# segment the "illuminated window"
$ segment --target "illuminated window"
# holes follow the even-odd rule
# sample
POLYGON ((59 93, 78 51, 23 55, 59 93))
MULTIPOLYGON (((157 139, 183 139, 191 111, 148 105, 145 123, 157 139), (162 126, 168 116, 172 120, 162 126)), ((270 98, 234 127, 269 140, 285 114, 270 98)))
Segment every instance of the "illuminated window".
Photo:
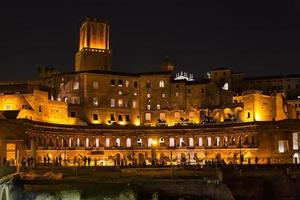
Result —
POLYGON ((89 138, 86 138, 86 147, 89 147, 89 138))
POLYGON ((139 138, 137 140, 137 146, 140 147, 142 146, 142 140, 143 139, 139 138))
POLYGON ((201 137, 200 136, 198 143, 198 144, 200 147, 203 146, 203 142, 201 137))
POLYGON ((126 147, 131 147, 131 139, 129 138, 127 138, 126 143, 126 147))
POLYGON ((180 113, 179 112, 175 112, 174 115, 175 120, 176 119, 180 119, 180 113))
POLYGON ((227 147, 228 145, 228 139, 225 135, 224 140, 224 146, 227 147))
POLYGON ((92 101, 94 106, 98 106, 98 98, 97 97, 93 97, 93 100, 92 101))
POLYGON ((162 98, 166 98, 166 94, 164 93, 162 93, 162 98))
POLYGON ((108 138, 106 138, 105 145, 105 147, 110 147, 110 139, 108 138))
POLYGON ((99 140, 99 138, 96 138, 96 141, 95 141, 97 149, 100 145, 99 140))
POLYGON ((220 146, 220 138, 218 137, 216 137, 216 145, 219 146, 220 146))
POLYGON ((123 105, 123 100, 122 99, 118 99, 118 107, 122 107, 123 105))
POLYGON ((118 94, 121 95, 122 95, 122 91, 119 91, 118 94))
POLYGON ((299 148, 299 140, 298 133, 294 133, 292 134, 293 144, 293 150, 298 150, 299 148))
POLYGON ((69 147, 72 147, 72 138, 69 138, 69 147))
POLYGON ((161 88, 165 87, 165 82, 162 80, 160 80, 159 83, 159 87, 161 88))
POLYGON ((151 113, 145 113, 145 119, 146 121, 150 121, 151 119, 151 113))
POLYGON ((182 138, 180 138, 179 143, 180 148, 181 147, 184 146, 184 139, 182 138))
POLYGON ((115 99, 111 99, 110 103, 111 107, 115 107, 115 99))
POLYGON ((165 113, 160 113, 159 119, 164 121, 165 119, 165 113))
POLYGON ((278 143, 278 152, 280 153, 284 153, 288 151, 288 141, 286 140, 279 140, 278 143))
POLYGON ((125 81, 125 87, 129 87, 129 81, 125 81))
POLYGON ((229 86, 227 82, 223 85, 222 89, 224 90, 228 90, 229 88, 229 86))
POLYGON ((137 96, 137 92, 133 92, 135 93, 132 95, 137 96))
POLYGON ((93 81, 93 87, 94 89, 98 89, 99 84, 98 81, 93 81))
POLYGON ((64 88, 64 83, 60 83, 60 89, 63 90, 64 88))
POLYGON ((211 141, 211 137, 207 137, 207 145, 209 148, 212 144, 211 141))
POLYGON ((164 142, 164 138, 162 136, 159 140, 160 146, 162 146, 164 142))
POLYGON ((178 92, 175 93, 177 98, 179 96, 179 92, 178 92))
POLYGON ((189 146, 192 147, 194 146, 194 142, 193 138, 189 138, 189 146))
POLYGON ((80 147, 80 140, 81 139, 77 138, 77 147, 80 147))
POLYGON ((169 141, 169 145, 170 147, 174 147, 175 145, 175 139, 174 138, 170 138, 169 141))
POLYGON ((73 85, 73 90, 79 90, 79 82, 74 82, 73 85))
POLYGON ((147 106, 147 110, 150 110, 151 109, 151 105, 148 104, 147 106))
POLYGON ((147 94, 147 98, 150 98, 151 96, 148 92, 147 94))
POLYGON ((12 110, 13 108, 11 104, 8 104, 4 105, 4 110, 12 110))
POLYGON ((157 110, 160 110, 160 104, 157 104, 157 110))
POLYGON ((132 102, 132 108, 137 108, 137 102, 138 101, 134 100, 132 102))
POLYGON ((154 139, 150 138, 148 140, 148 147, 151 147, 153 142, 153 140, 154 139))
POLYGON ((116 141, 116 146, 119 147, 121 146, 121 142, 120 138, 117 138, 116 141))

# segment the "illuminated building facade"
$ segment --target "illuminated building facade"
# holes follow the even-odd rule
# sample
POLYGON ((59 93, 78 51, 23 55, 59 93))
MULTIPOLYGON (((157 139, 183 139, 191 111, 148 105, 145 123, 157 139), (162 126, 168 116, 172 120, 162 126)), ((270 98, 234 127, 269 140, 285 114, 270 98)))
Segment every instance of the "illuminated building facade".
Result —
POLYGON ((211 69, 206 79, 199 79, 183 73, 174 76, 175 67, 167 58, 156 72, 134 73, 117 72, 111 71, 111 50, 109 46, 109 27, 107 22, 87 19, 80 28, 79 51, 76 55, 75 72, 59 73, 54 70, 42 70, 38 81, 0 83, 0 109, 1 127, 11 127, 0 129, 0 156, 16 161, 16 152, 20 152, 21 157, 34 157, 37 163, 43 162, 43 157, 50 156, 52 161, 59 156, 66 160, 65 164, 72 166, 74 158, 90 157, 100 165, 111 165, 148 164, 153 161, 166 164, 177 164, 181 163, 200 164, 213 160, 223 160, 227 163, 299 163, 299 137, 300 129, 297 111, 300 104, 297 99, 289 99, 298 94, 298 76, 288 77, 280 82, 290 82, 290 85, 267 88, 268 78, 264 81, 267 85, 256 84, 250 79, 244 78, 242 73, 236 73, 227 68, 211 69))

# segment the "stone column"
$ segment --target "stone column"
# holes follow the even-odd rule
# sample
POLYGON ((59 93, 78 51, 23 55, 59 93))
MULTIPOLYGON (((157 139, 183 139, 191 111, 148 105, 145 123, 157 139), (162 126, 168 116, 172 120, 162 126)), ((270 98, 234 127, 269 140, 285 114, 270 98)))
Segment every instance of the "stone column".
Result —
POLYGON ((6 157, 6 148, 5 150, 6 147, 4 139, 0 139, 0 159, 1 157, 0 162, 0 167, 3 163, 3 158, 6 157))
POLYGON ((31 156, 33 159, 33 164, 32 162, 33 166, 31 167, 35 167, 36 163, 36 143, 34 139, 35 138, 31 138, 31 156))

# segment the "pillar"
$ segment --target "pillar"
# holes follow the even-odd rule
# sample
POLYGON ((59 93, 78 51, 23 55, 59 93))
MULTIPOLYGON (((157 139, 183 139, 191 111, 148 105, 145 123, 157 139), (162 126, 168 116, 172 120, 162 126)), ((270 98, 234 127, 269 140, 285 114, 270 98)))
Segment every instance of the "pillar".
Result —
POLYGON ((35 167, 36 163, 36 142, 33 137, 32 139, 31 137, 31 156, 33 159, 33 167, 35 167))

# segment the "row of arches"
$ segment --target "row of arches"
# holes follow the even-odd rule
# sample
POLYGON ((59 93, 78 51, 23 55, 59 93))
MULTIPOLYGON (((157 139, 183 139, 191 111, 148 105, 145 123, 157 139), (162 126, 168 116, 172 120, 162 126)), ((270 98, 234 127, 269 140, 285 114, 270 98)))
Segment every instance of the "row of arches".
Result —
POLYGON ((236 135, 231 135, 209 136, 205 135, 195 136, 171 136, 167 137, 153 136, 148 137, 142 136, 131 137, 121 136, 91 136, 87 137, 81 136, 74 136, 70 135, 66 136, 57 135, 59 136, 47 135, 36 135, 31 137, 30 140, 34 140, 37 146, 37 147, 66 148, 96 148, 103 147, 107 148, 111 147, 120 148, 125 148, 142 147, 147 148, 166 147, 173 148, 190 147, 221 148, 221 147, 238 146, 244 147, 253 146, 257 145, 256 137, 255 134, 238 134, 236 135))

